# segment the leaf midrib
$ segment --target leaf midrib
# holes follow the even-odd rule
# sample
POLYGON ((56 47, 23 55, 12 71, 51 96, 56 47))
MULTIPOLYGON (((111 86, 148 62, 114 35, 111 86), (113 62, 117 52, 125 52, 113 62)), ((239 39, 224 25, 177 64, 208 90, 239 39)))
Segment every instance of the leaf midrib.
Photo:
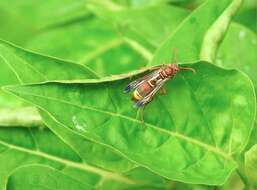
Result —
POLYGON ((85 171, 94 173, 99 175, 103 177, 103 178, 117 180, 115 181, 123 182, 127 184, 136 184, 136 182, 124 176, 120 175, 116 173, 112 173, 89 165, 85 163, 78 163, 62 158, 51 155, 38 150, 31 150, 27 148, 19 146, 5 142, 1 140, 0 139, 0 144, 14 150, 28 154, 44 158, 50 160, 58 162, 64 164, 65 166, 69 166, 75 168, 85 171))
MULTIPOLYGON (((160 128, 152 124, 145 122, 144 124, 147 126, 152 128, 162 133, 163 133, 176 137, 189 143, 191 143, 199 146, 207 150, 216 154, 220 155, 226 159, 230 160, 234 160, 233 159, 230 155, 226 153, 222 150, 218 148, 202 142, 198 140, 194 139, 183 134, 181 134, 177 132, 169 131, 165 129, 160 128)), ((141 124, 143 122, 142 121, 128 116, 119 114, 120 113, 115 113, 108 111, 98 109, 93 107, 87 106, 80 106, 82 105, 73 104, 67 101, 58 99, 56 98, 39 95, 37 95, 29 93, 20 92, 20 93, 25 95, 37 97, 50 100, 55 101, 66 104, 78 107, 78 108, 85 109, 102 113, 113 116, 115 116, 134 122, 141 124)), ((6 90, 10 90, 12 93, 16 94, 15 91, 13 92, 11 88, 5 88, 6 90)))
POLYGON ((113 48, 120 46, 124 41, 121 38, 111 39, 108 43, 106 43, 102 46, 87 54, 78 61, 78 63, 84 65, 88 63, 90 61, 94 59, 98 56, 113 48))

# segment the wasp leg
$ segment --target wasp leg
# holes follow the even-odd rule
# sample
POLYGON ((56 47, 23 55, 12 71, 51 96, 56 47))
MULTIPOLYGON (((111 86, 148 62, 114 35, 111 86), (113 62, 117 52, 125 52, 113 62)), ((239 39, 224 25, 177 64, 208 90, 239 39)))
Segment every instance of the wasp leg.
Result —
POLYGON ((145 104, 141 109, 141 123, 144 124, 144 110, 146 106, 145 104))
POLYGON ((193 74, 196 74, 196 70, 194 68, 188 67, 180 67, 181 70, 189 70, 193 72, 193 74))
POLYGON ((165 95, 166 93, 166 89, 163 87, 161 87, 160 90, 160 95, 165 95))
POLYGON ((142 106, 141 111, 141 123, 144 124, 144 111, 146 107, 154 98, 153 95, 150 100, 145 104, 142 106))

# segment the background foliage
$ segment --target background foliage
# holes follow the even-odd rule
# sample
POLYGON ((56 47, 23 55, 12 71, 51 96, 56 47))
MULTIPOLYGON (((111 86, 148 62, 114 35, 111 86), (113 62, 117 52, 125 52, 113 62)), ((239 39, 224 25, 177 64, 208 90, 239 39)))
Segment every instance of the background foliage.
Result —
POLYGON ((195 190, 219 189, 224 190, 257 189, 256 106, 257 73, 256 4, 255 0, 118 0, 61 0, 14 0, 11 4, 7 1, 0 1, 0 83, 1 87, 0 96, 0 189, 22 190, 73 189, 130 190, 128 189, 195 190), (194 67, 196 74, 185 71, 179 73, 165 86, 168 93, 164 96, 157 96, 145 110, 145 125, 141 123, 138 110, 134 109, 129 96, 123 93, 124 87, 132 80, 140 76, 150 67, 171 62, 174 47, 178 50, 179 64, 194 67))

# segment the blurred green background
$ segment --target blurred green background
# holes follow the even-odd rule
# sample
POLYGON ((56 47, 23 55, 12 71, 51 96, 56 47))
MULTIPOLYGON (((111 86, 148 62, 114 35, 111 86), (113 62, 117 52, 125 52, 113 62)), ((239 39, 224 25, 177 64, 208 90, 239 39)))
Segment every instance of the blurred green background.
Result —
MULTIPOLYGON (((104 75, 109 73, 118 74, 120 69, 123 72, 144 67, 151 58, 150 52, 154 52, 167 36, 195 9, 205 0, 101 0, 97 1, 73 0, 14 0, 12 1, 0 0, 0 38, 32 51, 86 65, 104 75), (144 46, 139 46, 128 39, 135 39, 140 42, 144 46), (137 53, 134 48, 141 48, 143 55, 137 53), (102 14, 106 11, 110 11, 111 15, 102 14), (135 28, 129 27, 132 21, 135 28), (154 22, 155 28, 151 27, 154 22), (106 67, 107 64, 112 66, 106 67), (118 13, 122 10, 122 14, 118 13)), ((245 62, 252 60, 256 57, 256 45, 251 39, 256 39, 257 27, 257 18, 256 14, 257 8, 257 4, 255 0, 245 0, 240 9, 233 19, 233 21, 228 31, 229 35, 225 37, 217 57, 216 64, 220 65, 219 59, 234 60, 234 57, 241 53, 246 53, 244 58, 245 62), (249 43, 244 41, 240 41, 240 37, 247 34, 249 43), (230 48, 231 56, 228 56, 223 53, 230 48), (245 44, 254 44, 250 47, 245 44)), ((172 183, 175 189, 211 189, 238 190, 243 189, 243 185, 238 175, 234 174, 223 187, 208 187, 199 185, 189 185, 181 183, 172 183)), ((251 72, 252 67, 244 67, 243 69, 256 84, 256 73, 251 72)), ((256 128, 247 147, 249 147, 256 142, 256 128)), ((241 68, 242 62, 234 63, 229 66, 239 65, 241 68)), ((0 101, 2 105, 8 105, 8 102, 0 101)), ((252 62, 253 66, 257 64, 252 62)))

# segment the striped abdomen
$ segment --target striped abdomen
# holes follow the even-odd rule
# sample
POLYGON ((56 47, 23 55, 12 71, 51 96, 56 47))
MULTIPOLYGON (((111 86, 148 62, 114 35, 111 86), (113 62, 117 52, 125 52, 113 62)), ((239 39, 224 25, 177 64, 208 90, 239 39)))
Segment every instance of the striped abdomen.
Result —
POLYGON ((133 93, 132 95, 132 99, 136 101, 140 100, 144 97, 148 95, 153 89, 154 88, 154 84, 151 83, 153 82, 147 81, 146 81, 138 87, 133 93))

